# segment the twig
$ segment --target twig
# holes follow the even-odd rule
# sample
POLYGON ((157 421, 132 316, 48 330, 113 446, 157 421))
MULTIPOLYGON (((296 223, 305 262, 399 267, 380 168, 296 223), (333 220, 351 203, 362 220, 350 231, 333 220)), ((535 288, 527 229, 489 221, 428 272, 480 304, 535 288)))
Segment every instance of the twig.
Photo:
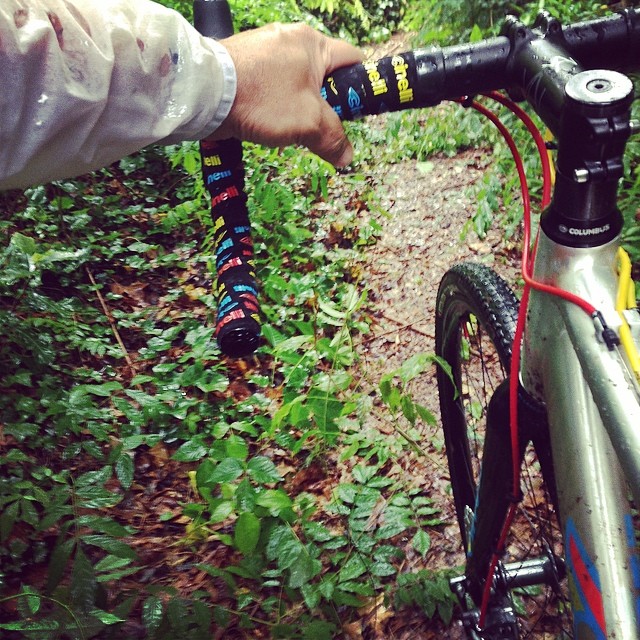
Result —
POLYGON ((396 319, 386 315, 387 314, 382 313, 382 317, 387 320, 396 323, 398 327, 379 334, 363 337, 359 344, 365 344, 393 333, 409 329, 419 334, 429 338, 434 338, 429 333, 413 326, 415 324, 425 317, 419 318, 409 323, 403 324, 396 319))
POLYGON ((86 272, 93 287, 104 313, 108 320, 116 340, 124 356, 126 362, 130 368, 133 376, 137 375, 137 369, 126 348, 117 328, 115 320, 108 307, 104 298, 100 292, 98 286, 92 273, 88 267, 85 267, 86 272))

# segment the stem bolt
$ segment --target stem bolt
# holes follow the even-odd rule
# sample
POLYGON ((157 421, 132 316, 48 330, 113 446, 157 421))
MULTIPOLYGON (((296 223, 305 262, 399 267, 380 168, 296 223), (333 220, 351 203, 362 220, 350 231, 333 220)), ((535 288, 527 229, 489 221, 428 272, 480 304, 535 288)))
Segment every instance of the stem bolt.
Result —
POLYGON ((574 180, 578 183, 583 184, 589 181, 589 173, 588 169, 584 168, 578 168, 574 170, 574 180))

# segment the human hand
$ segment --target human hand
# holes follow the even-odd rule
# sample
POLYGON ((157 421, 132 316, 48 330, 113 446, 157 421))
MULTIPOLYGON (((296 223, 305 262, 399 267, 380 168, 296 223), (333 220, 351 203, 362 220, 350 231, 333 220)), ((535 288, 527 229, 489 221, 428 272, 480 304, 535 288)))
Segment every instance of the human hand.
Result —
POLYGON ((353 149, 345 134, 338 116, 319 94, 324 77, 339 67, 362 62, 363 56, 359 50, 346 42, 324 36, 317 31, 303 24, 274 24, 265 27, 240 33, 222 41, 234 62, 237 76, 237 91, 235 101, 227 118, 210 138, 218 140, 231 137, 273 147, 294 144, 302 145, 339 168, 348 165, 353 157, 353 149))

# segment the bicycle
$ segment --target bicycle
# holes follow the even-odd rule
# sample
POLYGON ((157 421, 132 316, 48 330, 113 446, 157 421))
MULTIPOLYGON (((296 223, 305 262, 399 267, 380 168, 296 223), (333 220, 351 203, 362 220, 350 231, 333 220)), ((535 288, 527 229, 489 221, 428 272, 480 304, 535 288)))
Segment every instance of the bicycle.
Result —
MULTIPOLYGON (((519 626, 512 591, 545 583, 557 592, 567 575, 575 638, 640 638, 640 567, 628 487, 636 504, 640 504, 640 323, 630 276, 630 263, 618 246, 622 222, 616 203, 626 141, 638 125, 630 120, 633 85, 619 70, 640 69, 640 10, 629 9, 600 19, 567 26, 543 12, 532 28, 508 17, 502 36, 471 44, 417 50, 339 70, 326 79, 321 92, 342 119, 353 119, 386 111, 433 106, 450 99, 478 109, 494 121, 508 141, 522 175, 523 170, 508 131, 474 96, 486 94, 511 108, 533 133, 543 163, 545 208, 536 245, 531 247, 526 223, 523 261, 524 293, 520 303, 505 282, 486 267, 466 264, 453 267, 442 279, 437 298, 436 354, 448 362, 452 371, 437 370, 445 443, 460 534, 467 559, 464 575, 452 581, 468 638, 518 639, 519 626), (556 512, 561 530, 540 539, 537 558, 508 558, 513 549, 504 545, 522 499, 520 470, 524 463, 538 463, 548 491, 547 512, 537 521, 547 524, 556 512), (557 139, 556 179, 552 194, 546 145, 525 113, 496 90, 508 90, 515 99, 526 100, 557 139)), ((243 301, 229 302, 225 287, 224 325, 241 353, 245 325, 236 333, 227 314, 243 301)), ((232 284, 239 293, 251 291, 248 318, 257 319, 254 280, 245 287, 237 277, 232 284)), ((222 224, 221 252, 230 245, 222 224)), ((225 273, 235 271, 224 253, 225 273)), ((216 206, 233 198, 215 198, 216 206)), ((249 339, 257 342, 254 325, 249 339)))
POLYGON ((557 176, 552 198, 544 140, 535 136, 545 170, 545 209, 536 246, 530 253, 527 232, 523 260, 525 291, 520 304, 507 285, 488 268, 469 264, 456 266, 445 274, 437 294, 436 353, 451 365, 451 373, 439 368, 437 376, 446 450, 462 542, 467 556, 465 575, 452 581, 468 638, 519 638, 512 591, 545 583, 556 590, 567 573, 575 638, 640 638, 640 569, 627 482, 637 502, 640 492, 640 407, 640 319, 631 290, 628 260, 618 247, 622 219, 615 205, 625 143, 636 125, 629 120, 633 89, 629 78, 607 67, 639 68, 640 10, 629 10, 606 18, 564 27, 548 14, 541 14, 532 30, 510 17, 501 37, 469 45, 416 51, 334 74, 322 90, 341 117, 351 118, 383 110, 431 106, 444 99, 459 100, 493 116, 472 98, 485 93, 511 107, 533 132, 533 124, 520 109, 492 91, 506 88, 526 100, 557 139, 557 176), (520 467, 532 458, 525 445, 532 442, 549 494, 549 503, 560 519, 565 551, 563 560, 558 540, 542 538, 538 558, 503 562, 506 538, 521 499, 520 467))

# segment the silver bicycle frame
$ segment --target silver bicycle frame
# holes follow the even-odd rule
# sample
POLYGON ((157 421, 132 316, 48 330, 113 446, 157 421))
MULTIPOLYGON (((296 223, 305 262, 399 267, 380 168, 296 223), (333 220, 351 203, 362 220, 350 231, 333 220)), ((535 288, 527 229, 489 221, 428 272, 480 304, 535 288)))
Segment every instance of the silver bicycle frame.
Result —
MULTIPOLYGON (((527 391, 546 405, 549 423, 572 605, 575 640, 598 638, 640 640, 640 561, 631 518, 629 490, 640 504, 640 398, 617 350, 610 351, 602 341, 596 323, 581 309, 550 294, 531 291, 521 370, 522 382, 527 391)), ((536 279, 580 295, 601 311, 610 327, 617 328, 621 321, 615 309, 617 242, 593 249, 576 249, 560 246, 541 234, 534 271, 536 279)))

